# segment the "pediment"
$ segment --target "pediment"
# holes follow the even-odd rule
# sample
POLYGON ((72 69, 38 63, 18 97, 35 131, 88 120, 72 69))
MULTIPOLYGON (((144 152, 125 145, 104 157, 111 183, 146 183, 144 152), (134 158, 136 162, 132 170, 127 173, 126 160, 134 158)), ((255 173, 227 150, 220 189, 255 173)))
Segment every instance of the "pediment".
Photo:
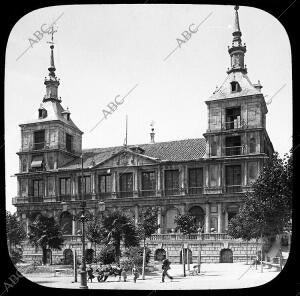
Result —
POLYGON ((146 155, 141 154, 130 151, 130 150, 125 149, 113 155, 107 159, 100 163, 95 166, 99 167, 103 166, 108 167, 138 166, 149 165, 158 163, 160 160, 156 158, 150 157, 146 155))

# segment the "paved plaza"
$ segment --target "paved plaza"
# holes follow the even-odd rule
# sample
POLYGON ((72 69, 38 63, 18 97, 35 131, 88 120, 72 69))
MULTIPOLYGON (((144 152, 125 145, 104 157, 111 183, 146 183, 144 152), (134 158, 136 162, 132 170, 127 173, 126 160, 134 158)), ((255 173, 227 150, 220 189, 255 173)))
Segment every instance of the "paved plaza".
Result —
MULTIPOLYGON (((167 278, 164 283, 161 283, 161 274, 157 272, 147 276, 145 280, 139 278, 135 284, 131 275, 128 275, 127 282, 119 282, 117 277, 109 277, 106 282, 98 282, 95 277, 92 283, 88 283, 89 289, 121 289, 160 290, 170 290, 209 289, 227 289, 253 287, 263 285, 273 279, 280 273, 273 268, 264 268, 262 273, 259 265, 256 270, 255 265, 247 265, 244 263, 221 263, 217 264, 202 264, 200 275, 193 276, 189 275, 187 270, 187 276, 183 278, 183 270, 182 265, 171 264, 170 275, 174 277, 172 281, 167 278)), ((72 283, 74 277, 62 275, 54 276, 54 274, 27 274, 26 277, 33 282, 43 286, 61 288, 65 288, 78 289, 80 284, 80 277, 77 283, 72 283)))

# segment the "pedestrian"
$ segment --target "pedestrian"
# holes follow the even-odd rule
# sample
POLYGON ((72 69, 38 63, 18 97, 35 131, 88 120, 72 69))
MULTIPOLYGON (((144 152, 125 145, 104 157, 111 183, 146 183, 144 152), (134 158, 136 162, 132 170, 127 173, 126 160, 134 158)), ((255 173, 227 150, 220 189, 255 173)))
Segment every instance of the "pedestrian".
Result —
POLYGON ((173 280, 173 277, 168 274, 168 270, 170 269, 170 265, 171 263, 168 259, 164 259, 163 261, 162 268, 162 281, 163 283, 166 275, 169 279, 173 280))
POLYGON ((125 268, 126 267, 121 267, 121 276, 123 277, 123 281, 126 282, 127 280, 127 274, 125 268))
POLYGON ((104 267, 103 272, 103 281, 105 282, 110 274, 111 274, 112 268, 110 264, 109 265, 104 267))
POLYGON ((92 281, 95 276, 93 274, 93 269, 91 265, 89 265, 89 268, 87 269, 88 277, 88 281, 89 279, 92 283, 92 281))
POLYGON ((134 265, 132 269, 133 280, 135 284, 137 279, 139 277, 139 273, 137 267, 136 269, 136 265, 134 265))

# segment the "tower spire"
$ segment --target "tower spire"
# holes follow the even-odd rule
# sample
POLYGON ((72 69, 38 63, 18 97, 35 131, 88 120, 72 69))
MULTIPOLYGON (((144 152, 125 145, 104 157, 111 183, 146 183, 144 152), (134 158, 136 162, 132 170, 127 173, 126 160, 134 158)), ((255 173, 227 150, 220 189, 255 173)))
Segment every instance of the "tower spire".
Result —
POLYGON ((244 55, 246 51, 246 44, 242 45, 242 41, 241 38, 242 34, 240 29, 239 18, 238 12, 239 6, 236 5, 234 8, 235 12, 234 29, 233 34, 232 32, 233 38, 232 45, 228 50, 229 53, 231 58, 231 68, 226 72, 229 74, 233 72, 238 72, 247 73, 247 70, 245 65, 244 64, 244 55))
POLYGON ((51 48, 50 57, 50 65, 48 69, 49 73, 47 78, 46 76, 44 83, 46 86, 46 94, 44 97, 43 102, 50 100, 61 101, 58 97, 58 87, 60 83, 55 74, 56 68, 55 69, 54 58, 54 54, 53 50, 54 48, 54 44, 53 37, 57 30, 55 30, 53 24, 49 32, 51 35, 51 41, 46 42, 50 44, 50 50, 51 48))

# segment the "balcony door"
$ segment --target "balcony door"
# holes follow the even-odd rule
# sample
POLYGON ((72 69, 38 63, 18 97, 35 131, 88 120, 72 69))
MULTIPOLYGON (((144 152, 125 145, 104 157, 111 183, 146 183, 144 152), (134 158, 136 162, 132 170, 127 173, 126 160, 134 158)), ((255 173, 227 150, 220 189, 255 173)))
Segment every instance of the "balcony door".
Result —
POLYGON ((179 170, 166 170, 165 173, 165 195, 178 195, 179 193, 179 170))
POLYGON ((153 172, 143 172, 142 175, 142 188, 141 192, 142 196, 153 196, 155 195, 156 185, 156 177, 155 172, 151 171, 153 172))
POLYGON ((241 165, 233 165, 229 166, 226 166, 226 192, 230 193, 235 192, 240 192, 241 190, 241 165))
POLYGON ((188 185, 189 183, 188 192, 190 194, 198 194, 202 193, 203 189, 203 169, 201 168, 190 168, 188 172, 189 172, 189 178, 188 185))
POLYGON ((133 173, 121 173, 119 178, 120 182, 120 189, 119 196, 122 197, 132 197, 133 195, 133 173))

